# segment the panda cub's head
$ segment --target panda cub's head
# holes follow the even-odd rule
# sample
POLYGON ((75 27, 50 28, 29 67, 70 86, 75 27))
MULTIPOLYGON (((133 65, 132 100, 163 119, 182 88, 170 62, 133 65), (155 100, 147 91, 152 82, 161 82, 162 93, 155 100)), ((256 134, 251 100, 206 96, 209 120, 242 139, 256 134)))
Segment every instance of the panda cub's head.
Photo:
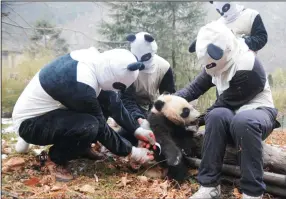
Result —
POLYGON ((196 124, 197 120, 200 115, 200 114, 197 110, 193 108, 194 107, 183 98, 178 96, 177 96, 169 94, 161 94, 155 102, 151 112, 155 114, 160 114, 164 115, 167 119, 177 125, 184 126, 192 125, 196 124))

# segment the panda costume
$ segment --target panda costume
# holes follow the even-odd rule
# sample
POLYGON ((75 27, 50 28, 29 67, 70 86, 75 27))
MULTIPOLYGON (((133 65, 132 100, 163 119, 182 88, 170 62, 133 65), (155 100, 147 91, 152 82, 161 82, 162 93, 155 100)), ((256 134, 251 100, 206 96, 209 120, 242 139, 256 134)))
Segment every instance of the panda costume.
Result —
MULTIPOLYGON (((126 156, 131 154, 131 158, 137 161, 148 161, 148 151, 132 147, 131 143, 122 138, 107 125, 101 105, 106 104, 118 103, 118 99, 115 91, 122 91, 129 87, 137 78, 139 73, 139 69, 142 69, 142 63, 138 62, 135 57, 130 51, 122 49, 116 49, 107 51, 100 53, 93 48, 87 49, 74 51, 66 55, 59 57, 42 68, 33 78, 24 90, 17 101, 12 114, 14 124, 21 138, 18 144, 18 150, 24 150, 28 148, 28 143, 44 146, 45 145, 51 145, 48 155, 50 162, 56 165, 65 166, 68 161, 85 154, 90 148, 91 143, 98 141, 115 154, 121 156, 126 156)), ((127 110, 121 105, 120 113, 115 114, 123 115, 122 120, 123 126, 134 126, 130 124, 131 120, 127 110)), ((68 180, 72 179, 72 175, 64 175, 68 172, 56 172, 56 177, 60 180, 68 180)))
POLYGON ((237 149, 240 153, 240 166, 242 173, 240 184, 243 192, 243 198, 250 198, 248 197, 260 198, 266 188, 263 179, 262 141, 265 140, 275 127, 279 127, 279 123, 276 121, 277 111, 274 106, 271 92, 264 69, 261 63, 249 49, 247 45, 241 40, 236 38, 232 31, 223 24, 219 22, 215 21, 201 28, 197 36, 197 40, 190 47, 190 52, 196 52, 199 62, 203 67, 202 72, 187 86, 180 90, 175 94, 184 98, 188 101, 194 100, 208 91, 211 87, 216 86, 217 90, 217 99, 213 105, 200 118, 200 125, 205 124, 205 135, 203 147, 202 162, 199 169, 198 180, 202 187, 190 198, 211 198, 215 196, 219 197, 220 193, 220 182, 221 172, 226 146, 229 140, 235 144, 237 149))
POLYGON ((222 2, 210 1, 215 7, 217 11, 221 16, 218 20, 223 23, 234 32, 236 36, 244 39, 250 50, 256 52, 263 48, 267 44, 268 35, 264 25, 261 17, 259 13, 255 10, 247 8, 244 8, 244 6, 237 4, 233 2, 222 2))
MULTIPOLYGON (((155 40, 149 33, 145 32, 140 32, 136 34, 131 34, 127 36, 127 40, 130 42, 131 52, 136 56, 137 60, 143 62, 144 66, 144 70, 141 70, 136 81, 122 94, 121 98, 124 104, 124 105, 131 115, 131 117, 137 122, 138 118, 147 119, 147 115, 151 108, 155 100, 158 96, 164 92, 175 93, 174 79, 172 70, 169 63, 164 59, 156 54, 158 46, 155 40)), ((125 131, 128 129, 122 129, 119 133, 124 137, 125 137, 133 143, 136 143, 137 141, 134 136, 131 132, 125 131)))

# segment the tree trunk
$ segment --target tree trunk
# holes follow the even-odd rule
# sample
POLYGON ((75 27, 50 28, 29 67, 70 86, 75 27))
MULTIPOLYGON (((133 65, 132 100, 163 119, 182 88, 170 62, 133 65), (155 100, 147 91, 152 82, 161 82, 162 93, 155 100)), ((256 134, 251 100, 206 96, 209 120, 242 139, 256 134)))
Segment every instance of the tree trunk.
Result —
POLYGON ((175 37, 176 23, 176 14, 175 16, 176 12, 174 4, 172 7, 172 65, 174 70, 176 67, 176 58, 175 49, 175 45, 176 39, 175 41, 176 35, 175 37))
MULTIPOLYGON (((280 174, 286 174, 286 152, 279 148, 263 143, 263 149, 264 169, 267 170, 280 174)), ((227 146, 225 155, 224 160, 224 164, 234 165, 238 165, 238 158, 237 153, 238 151, 232 146, 227 146)), ((193 138, 196 144, 196 145, 193 150, 197 158, 201 158, 201 152, 203 141, 203 137, 204 133, 203 131, 199 131, 194 138, 193 138)))

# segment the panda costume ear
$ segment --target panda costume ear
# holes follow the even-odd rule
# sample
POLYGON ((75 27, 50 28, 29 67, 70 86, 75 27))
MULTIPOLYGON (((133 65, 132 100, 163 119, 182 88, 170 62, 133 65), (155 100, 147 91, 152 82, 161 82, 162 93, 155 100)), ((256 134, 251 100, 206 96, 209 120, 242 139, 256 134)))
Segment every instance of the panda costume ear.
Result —
POLYGON ((150 43, 154 41, 154 39, 151 35, 145 34, 144 37, 146 41, 150 42, 150 43))
POLYGON ((131 71, 142 70, 145 68, 144 64, 141 62, 134 62, 136 63, 132 63, 127 66, 127 69, 131 71))
POLYGON ((189 47, 189 51, 190 53, 194 53, 196 50, 196 41, 197 40, 193 41, 189 47))
POLYGON ((129 34, 126 38, 127 41, 132 42, 136 39, 136 35, 133 34, 129 34))
POLYGON ((157 111, 161 111, 165 103, 166 102, 160 101, 162 100, 158 100, 154 103, 154 107, 155 107, 157 111))
POLYGON ((219 47, 211 43, 211 45, 210 43, 207 47, 207 52, 212 59, 216 60, 220 60, 223 56, 223 50, 219 47))

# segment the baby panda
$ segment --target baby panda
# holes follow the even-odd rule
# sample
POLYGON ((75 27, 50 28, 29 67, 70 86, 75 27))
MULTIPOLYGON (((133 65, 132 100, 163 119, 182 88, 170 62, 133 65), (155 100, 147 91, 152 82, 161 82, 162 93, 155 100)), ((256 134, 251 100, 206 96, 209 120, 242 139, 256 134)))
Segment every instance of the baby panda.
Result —
POLYGON ((158 162, 162 161, 161 166, 169 169, 168 170, 167 176, 180 182, 184 180, 188 177, 187 173, 188 169, 188 165, 186 160, 185 160, 184 156, 192 156, 192 150, 195 145, 193 141, 194 131, 190 131, 186 129, 186 126, 195 125, 200 114, 195 108, 184 99, 178 96, 173 95, 165 93, 159 96, 155 102, 153 107, 148 117, 148 121, 151 129, 154 133, 157 142, 161 145, 161 149, 160 153, 156 149, 155 156, 155 160, 158 162))

